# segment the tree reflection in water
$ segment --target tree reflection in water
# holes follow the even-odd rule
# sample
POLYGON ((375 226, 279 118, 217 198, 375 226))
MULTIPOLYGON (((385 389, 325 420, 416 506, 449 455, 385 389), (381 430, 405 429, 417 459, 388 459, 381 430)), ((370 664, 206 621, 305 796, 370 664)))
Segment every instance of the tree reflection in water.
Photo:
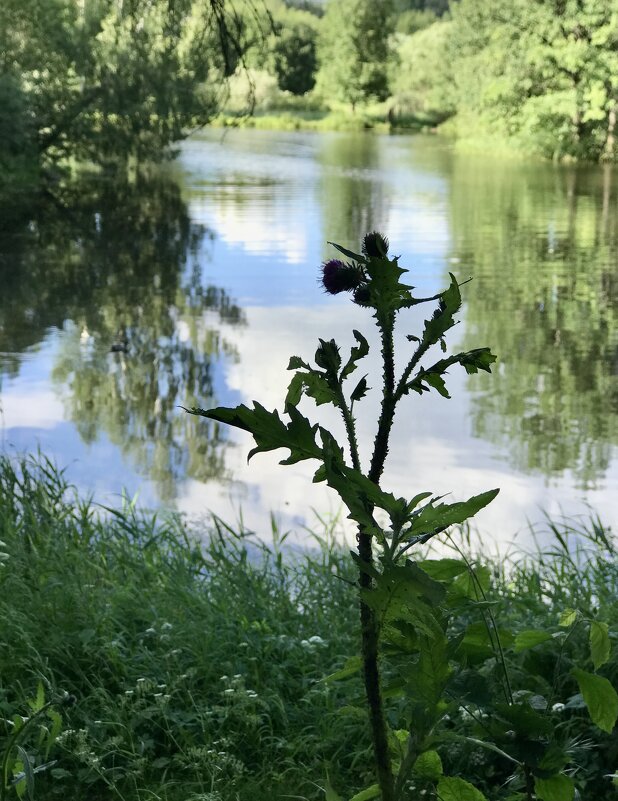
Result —
POLYGON ((507 164, 493 170, 475 170, 475 162, 458 158, 453 178, 452 215, 457 260, 470 266, 475 278, 473 290, 467 293, 466 341, 489 341, 500 359, 490 382, 479 376, 472 409, 474 433, 498 444, 517 469, 552 477, 571 470, 582 489, 596 486, 608 468, 618 441, 618 212, 614 168, 507 164))
POLYGON ((4 231, 0 243, 0 280, 5 291, 0 294, 0 350, 7 354, 2 369, 16 375, 23 350, 36 347, 51 328, 63 329, 52 369, 52 380, 65 405, 65 417, 73 422, 84 442, 92 443, 104 433, 140 471, 156 481, 161 499, 173 498, 177 481, 187 476, 203 481, 225 477, 224 438, 215 424, 206 426, 177 407, 214 403, 213 368, 216 361, 237 358, 234 350, 224 338, 225 327, 245 324, 242 311, 221 289, 202 284, 197 253, 209 234, 191 221, 177 184, 161 172, 128 181, 97 176, 83 179, 52 202, 41 202, 29 221, 4 231))

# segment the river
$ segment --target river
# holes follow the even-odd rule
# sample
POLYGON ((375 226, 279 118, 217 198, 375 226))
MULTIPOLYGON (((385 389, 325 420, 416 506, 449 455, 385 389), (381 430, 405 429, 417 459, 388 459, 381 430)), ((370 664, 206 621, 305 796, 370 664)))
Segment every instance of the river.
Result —
MULTIPOLYGON (((352 344, 351 329, 358 328, 371 337, 371 317, 344 297, 326 295, 317 282, 319 263, 335 254, 328 240, 356 249, 366 230, 385 232, 418 293, 431 294, 447 286, 449 271, 465 281, 461 321, 448 338, 452 348, 490 346, 499 357, 492 375, 467 375, 452 368, 448 381, 450 401, 435 394, 406 399, 398 413, 384 487, 406 496, 428 489, 457 500, 497 486, 502 493, 478 518, 478 531, 492 549, 530 540, 529 520, 543 528, 544 514, 586 517, 592 509, 606 524, 616 523, 618 477, 618 174, 615 168, 516 162, 459 154, 440 137, 232 130, 204 132, 183 144, 177 161, 145 177, 120 182, 99 176, 85 178, 55 205, 35 210, 27 225, 5 226, 0 241, 0 450, 10 454, 39 450, 66 468, 69 479, 103 503, 117 503, 123 491, 144 506, 174 508, 194 516, 210 512, 269 536, 271 511, 283 531, 320 527, 315 514, 331 520, 340 506, 326 487, 310 483, 311 466, 279 467, 283 453, 258 455, 247 465, 249 438, 185 414, 179 406, 229 405, 254 400, 281 409, 290 375, 286 369, 291 354, 311 359, 318 337, 335 339, 344 349, 352 344)), ((361 454, 366 462, 375 427, 379 380, 370 378, 371 393, 358 407, 361 454)), ((406 351, 405 333, 418 333, 419 316, 403 317, 398 345, 406 351)), ((302 409, 338 432, 339 420, 304 402, 302 409)), ((367 370, 379 364, 370 355, 367 370)))

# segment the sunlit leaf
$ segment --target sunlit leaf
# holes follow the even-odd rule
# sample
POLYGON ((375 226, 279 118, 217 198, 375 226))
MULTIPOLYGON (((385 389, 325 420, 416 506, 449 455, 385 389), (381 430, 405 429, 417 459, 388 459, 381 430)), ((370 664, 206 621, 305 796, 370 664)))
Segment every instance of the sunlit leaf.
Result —
POLYGON ((482 792, 481 792, 471 784, 463 779, 456 777, 442 777, 438 784, 437 790, 440 801, 488 801, 482 792))
POLYGON ((537 798, 541 801, 573 801, 575 790, 574 784, 572 779, 564 774, 559 774, 548 778, 535 778, 535 791, 537 798))
POLYGON ((562 627, 570 627, 578 618, 578 611, 567 607, 561 614, 559 620, 559 625, 562 627))
POLYGON ((380 794, 380 789, 379 785, 375 784, 354 795, 349 801, 369 801, 372 799, 377 798, 380 794))
POLYGON ((606 623, 593 620, 590 626, 590 648, 592 661, 595 669, 596 670, 609 660, 611 648, 608 625, 606 623))
POLYGON ((540 630, 527 630, 517 634, 515 638, 514 651, 518 653, 536 646, 542 643, 552 639, 551 633, 540 630))
POLYGON ((610 682, 605 678, 574 667, 571 672, 576 679, 592 720, 597 726, 608 733, 612 732, 618 717, 618 694, 610 682))
POLYGON ((437 751, 433 750, 428 750, 419 755, 414 764, 413 769, 413 774, 421 778, 432 781, 438 781, 443 774, 443 767, 441 759, 437 751))

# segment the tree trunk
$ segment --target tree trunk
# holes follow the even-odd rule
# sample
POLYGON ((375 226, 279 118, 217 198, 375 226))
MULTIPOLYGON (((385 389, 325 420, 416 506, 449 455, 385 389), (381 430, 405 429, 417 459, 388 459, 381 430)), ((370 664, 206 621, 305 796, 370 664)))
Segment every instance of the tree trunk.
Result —
POLYGON ((615 138, 615 132, 617 117, 617 110, 618 102, 614 101, 609 109, 608 118, 606 139, 603 152, 601 158, 602 161, 614 161, 616 143, 615 138))

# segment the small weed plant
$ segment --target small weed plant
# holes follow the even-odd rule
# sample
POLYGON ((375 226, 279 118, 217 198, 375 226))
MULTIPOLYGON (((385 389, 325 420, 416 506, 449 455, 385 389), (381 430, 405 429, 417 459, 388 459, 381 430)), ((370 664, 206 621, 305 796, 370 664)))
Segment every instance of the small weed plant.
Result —
MULTIPOLYGON (((462 303, 460 285, 452 274, 448 288, 432 297, 416 298, 397 257, 389 256, 387 239, 377 232, 366 234, 359 254, 333 244, 342 256, 322 264, 321 281, 328 294, 350 293, 352 301, 373 316, 381 344, 381 403, 370 464, 362 466, 357 439, 357 408, 369 390, 367 376, 349 382, 371 349, 365 335, 354 329, 355 345, 346 359, 334 339, 320 339, 313 364, 292 355, 288 368, 292 373, 282 415, 254 401, 252 407, 194 409, 190 412, 248 431, 256 442, 249 455, 282 448, 289 450, 284 466, 311 459, 318 464, 313 481, 326 483, 337 492, 358 528, 357 549, 350 552, 358 572, 361 648, 330 680, 344 679, 360 671, 363 678, 377 782, 355 794, 352 801, 436 798, 440 801, 481 801, 498 796, 514 801, 572 801, 577 791, 577 753, 582 747, 561 714, 568 703, 586 709, 594 726, 610 734, 618 717, 618 696, 610 680, 598 672, 610 659, 610 642, 608 623, 599 620, 594 610, 563 609, 554 629, 526 629, 515 634, 500 625, 490 591, 491 575, 488 566, 463 558, 421 559, 419 547, 470 519, 498 495, 495 488, 462 502, 446 503, 430 491, 420 491, 410 498, 396 497, 381 486, 396 408, 411 393, 437 392, 448 399, 445 378, 450 367, 461 366, 470 374, 489 370, 496 357, 485 347, 446 356, 445 336, 454 325, 462 303), (458 773, 447 773, 443 759, 445 751, 477 754, 485 750, 499 757, 501 768, 480 787, 464 778, 465 760, 458 773), (435 304, 419 335, 407 335, 411 351, 399 376, 395 371, 395 326, 402 314, 420 304, 435 304), (304 416, 298 408, 303 396, 335 407, 341 415, 347 440, 345 447, 332 432, 304 416), (546 643, 559 644, 553 670, 541 669, 538 658, 520 659, 520 655, 542 649, 546 643), (568 657, 569 643, 584 631, 590 645, 587 657, 574 664, 568 657), (438 347, 439 357, 429 357, 438 347)), ((327 777, 326 801, 342 801, 327 777)))

